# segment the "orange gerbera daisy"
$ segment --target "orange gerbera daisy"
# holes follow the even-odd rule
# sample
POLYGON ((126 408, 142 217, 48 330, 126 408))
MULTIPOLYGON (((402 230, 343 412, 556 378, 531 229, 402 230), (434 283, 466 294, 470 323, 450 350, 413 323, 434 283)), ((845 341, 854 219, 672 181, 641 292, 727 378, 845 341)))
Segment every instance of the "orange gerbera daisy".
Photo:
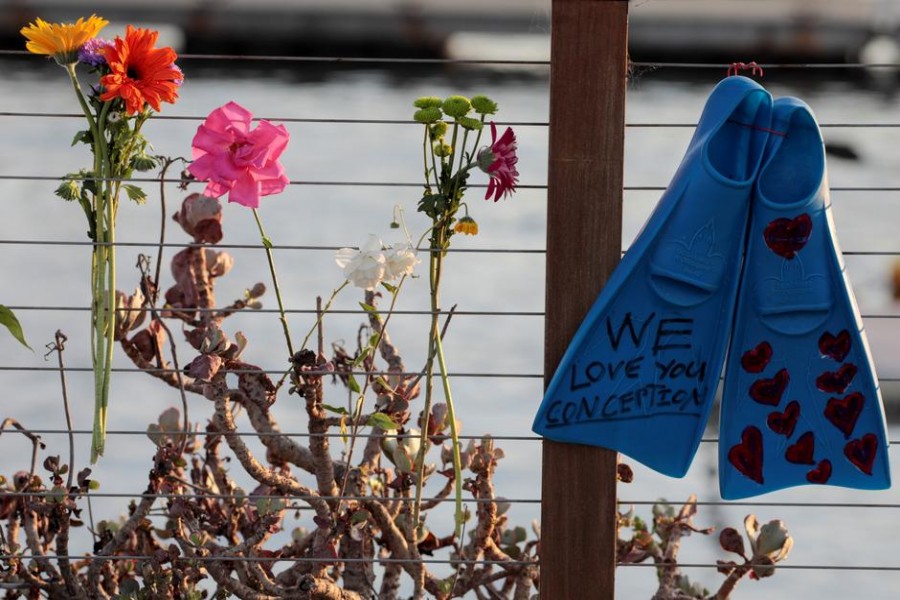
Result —
POLYGON ((108 21, 93 14, 87 20, 80 18, 74 23, 49 23, 39 18, 32 24, 22 28, 19 32, 27 39, 26 48, 29 52, 51 56, 61 65, 73 64, 78 62, 77 52, 84 43, 95 37, 100 30, 107 25, 108 21))
POLYGON ((120 98, 124 99, 127 114, 131 115, 142 111, 146 102, 156 111, 161 111, 160 101, 174 103, 178 96, 177 88, 184 76, 174 62, 178 56, 171 47, 156 48, 155 44, 158 38, 159 32, 128 26, 126 30, 125 39, 116 37, 114 46, 103 50, 111 73, 102 77, 100 82, 104 89, 100 99, 106 101, 120 98))

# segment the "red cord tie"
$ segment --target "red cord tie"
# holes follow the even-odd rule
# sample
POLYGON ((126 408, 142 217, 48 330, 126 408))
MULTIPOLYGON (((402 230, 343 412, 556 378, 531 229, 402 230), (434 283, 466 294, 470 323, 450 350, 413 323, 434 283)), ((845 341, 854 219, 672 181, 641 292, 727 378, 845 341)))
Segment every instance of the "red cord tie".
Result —
POLYGON ((758 74, 759 77, 763 77, 764 73, 763 69, 759 64, 754 61, 748 63, 740 62, 735 62, 730 65, 727 72, 727 76, 737 75, 742 71, 750 70, 750 74, 754 76, 758 74))

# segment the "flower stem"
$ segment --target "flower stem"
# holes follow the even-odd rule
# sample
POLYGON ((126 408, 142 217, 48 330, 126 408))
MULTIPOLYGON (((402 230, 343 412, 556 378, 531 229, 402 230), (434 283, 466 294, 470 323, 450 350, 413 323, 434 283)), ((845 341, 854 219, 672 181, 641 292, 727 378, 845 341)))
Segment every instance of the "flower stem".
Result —
POLYGON ((482 135, 485 118, 485 116, 483 113, 481 116, 482 129, 481 127, 478 131, 473 148, 472 154, 469 161, 477 161, 478 150, 478 146, 480 139, 482 135))
POLYGON ((294 357, 294 351, 285 312, 274 262, 273 254, 271 248, 271 242, 266 235, 257 209, 254 207, 253 212, 262 240, 263 245, 265 249, 273 282, 280 315, 280 319, 285 337, 290 358, 294 357))
POLYGON ((447 220, 442 220, 433 226, 430 250, 430 289, 432 318, 430 330, 426 368, 426 391, 419 450, 416 460, 417 474, 417 482, 412 523, 413 535, 418 526, 421 501, 424 485, 425 456, 428 442, 427 436, 433 399, 434 358, 437 358, 441 369, 441 379, 450 421, 455 480, 456 500, 455 533, 459 537, 464 519, 462 503, 462 484, 461 461, 458 434, 455 419, 455 412, 441 339, 439 324, 440 306, 440 286, 446 238, 447 220))
POLYGON ((451 441, 455 482, 455 533, 457 537, 461 537, 461 529, 465 521, 465 517, 462 502, 462 476, 460 447, 454 406, 441 337, 439 333, 435 337, 435 345, 440 368, 442 385, 447 405, 451 434, 451 441))
MULTIPOLYGON (((423 149, 423 157, 424 179, 428 187, 429 178, 428 155, 428 149, 430 145, 429 139, 430 135, 429 126, 425 124, 424 128, 423 149)), ((433 162, 433 155, 432 160, 433 162)))
POLYGON ((300 349, 306 348, 306 347, 312 334, 315 332, 322 320, 329 310, 337 295, 350 283, 349 280, 345 280, 339 287, 334 290, 324 308, 320 311, 318 313, 316 321, 311 328, 305 337, 300 349))
POLYGON ((109 108, 109 103, 104 104, 99 119, 95 119, 81 89, 75 70, 75 64, 65 67, 91 132, 94 157, 94 192, 93 220, 94 242, 103 245, 95 245, 92 251, 91 275, 92 287, 92 317, 91 342, 95 387, 95 409, 91 451, 91 463, 95 463, 104 452, 108 402, 114 340, 115 298, 114 217, 115 211, 109 179, 108 150, 104 136, 104 121, 109 108))

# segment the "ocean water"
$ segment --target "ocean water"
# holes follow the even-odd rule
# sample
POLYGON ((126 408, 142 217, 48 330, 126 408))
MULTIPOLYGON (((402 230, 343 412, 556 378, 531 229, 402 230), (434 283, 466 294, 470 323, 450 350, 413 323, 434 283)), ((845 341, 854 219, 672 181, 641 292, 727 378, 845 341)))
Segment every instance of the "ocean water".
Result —
MULTIPOLYGON (((68 145, 81 123, 77 117, 5 116, 0 116, 0 207, 0 302, 16 308, 34 353, 0 335, 0 413, 35 429, 61 429, 65 426, 58 378, 43 352, 58 328, 68 336, 67 365, 89 368, 89 246, 64 244, 86 241, 82 212, 52 195, 58 182, 16 178, 23 176, 59 176, 87 165, 87 149, 68 145)), ((166 106, 163 115, 198 119, 153 119, 144 129, 159 154, 187 156, 199 118, 232 99, 264 118, 409 119, 412 99, 422 95, 490 93, 501 105, 498 120, 539 124, 517 126, 522 185, 546 184, 548 95, 547 78, 536 75, 492 78, 477 74, 346 72, 305 77, 291 72, 192 74, 186 63, 187 77, 177 106, 166 106)), ((425 219, 415 213, 416 188, 298 184, 264 201, 259 213, 274 244, 323 247, 311 250, 275 250, 286 306, 309 311, 343 281, 333 259, 333 247, 359 245, 372 232, 390 243, 403 239, 389 225, 396 205, 401 205, 414 238, 426 229, 425 219)), ((446 352, 454 380, 454 395, 465 435, 530 436, 530 422, 542 395, 543 318, 539 315, 460 315, 454 317, 446 338, 446 352)), ((466 198, 482 232, 475 238, 456 237, 448 263, 442 302, 461 311, 542 312, 544 303, 545 189, 522 189, 511 199, 497 203, 482 201, 483 188, 472 188, 466 198)), ((751 511, 762 521, 783 518, 796 540, 788 565, 897 566, 897 508, 815 507, 807 503, 900 504, 899 493, 805 488, 774 493, 757 499, 762 505, 731 504, 700 507, 697 526, 738 527, 751 511)), ((900 251, 895 232, 900 213, 897 192, 833 192, 835 222, 867 328, 880 376, 899 378, 897 306, 892 296, 893 252, 900 251)), ((417 182, 421 174, 421 129, 413 125, 287 122, 292 140, 282 159, 290 179, 302 182, 417 182)), ((638 125, 695 123, 716 75, 684 81, 646 72, 633 82, 627 95, 626 186, 664 186, 676 168, 691 133, 690 127, 644 127, 638 125)), ((900 587, 898 572, 783 569, 772 579, 740 585, 736 598, 893 598, 900 587)), ((827 142, 853 150, 858 159, 829 159, 832 186, 900 186, 896 155, 898 128, 825 127, 827 142)), ((896 123, 898 100, 845 81, 790 83, 783 80, 769 89, 776 95, 799 95, 811 105, 823 124, 896 123)), ((0 113, 74 114, 78 110, 62 70, 21 66, 0 80, 0 113)), ((506 452, 495 479, 498 494, 514 500, 509 520, 526 526, 540 515, 540 442, 525 440, 499 442, 506 452)), ((635 482, 620 488, 622 502, 682 501, 695 492, 702 501, 718 501, 715 443, 704 443, 688 476, 678 481, 635 466, 635 482)), ((181 405, 177 392, 140 373, 121 372, 112 379, 110 430, 144 430, 165 408, 181 405)), ((111 435, 107 453, 94 471, 104 493, 142 492, 154 445, 142 435, 111 435)), ((147 206, 122 204, 117 239, 142 246, 119 249, 119 289, 132 289, 139 278, 133 266, 139 252, 154 254, 159 224, 159 191, 149 184, 147 206)), ((242 331, 250 341, 244 359, 272 371, 283 368, 284 347, 276 314, 250 311, 227 319, 226 332, 242 331)), ((262 249, 230 249, 236 265, 216 286, 220 303, 235 299, 256 282, 270 279, 262 249)), ((411 370, 423 362, 427 316, 395 315, 391 334, 411 370)), ((656 202, 660 192, 628 190, 625 195, 623 245, 627 247, 656 202)), ((239 205, 227 205, 224 212, 225 244, 257 244, 260 238, 251 214, 239 205)), ((76 429, 90 429, 93 406, 91 372, 68 375, 76 429)), ((616 595, 624 600, 650 597, 656 580, 651 568, 620 568, 616 595)), ((0 436, 0 474, 27 468, 30 447, 21 436, 0 436)), ((361 316, 335 313, 325 321, 327 340, 354 345, 361 316)), ((682 561, 708 564, 721 557, 714 536, 683 541, 682 561)), ((304 409, 286 396, 274 408, 284 431, 304 431, 304 409)), ((412 279, 397 306, 402 310, 427 309, 427 281, 412 279)), ((126 509, 122 498, 97 498, 93 503, 94 519, 114 519, 126 509)), ((295 343, 313 326, 313 315, 288 315, 295 343)), ((203 425, 212 412, 205 398, 191 397, 190 419, 203 425)), ((689 570, 690 575, 713 590, 722 577, 709 568, 689 570)), ((362 295, 348 289, 336 299, 335 308, 355 310, 362 295)), ((442 535, 451 529, 447 508, 432 515, 428 523, 442 535)), ((66 436, 49 434, 47 453, 67 455, 66 436)), ((85 467, 90 437, 77 437, 76 468, 85 467)), ((165 192, 170 216, 184 194, 170 185, 165 192)), ((187 242, 187 237, 169 220, 168 242, 187 242)), ((327 390, 332 404, 347 402, 337 387, 327 390)), ((119 352, 116 367, 128 367, 127 359, 119 352)), ((899 401, 887 383, 887 402, 899 401)), ((649 515, 649 506, 636 504, 637 513, 649 515)), ((265 308, 274 308, 274 296, 265 296, 265 308)), ((192 357, 182 344, 181 363, 192 357)))

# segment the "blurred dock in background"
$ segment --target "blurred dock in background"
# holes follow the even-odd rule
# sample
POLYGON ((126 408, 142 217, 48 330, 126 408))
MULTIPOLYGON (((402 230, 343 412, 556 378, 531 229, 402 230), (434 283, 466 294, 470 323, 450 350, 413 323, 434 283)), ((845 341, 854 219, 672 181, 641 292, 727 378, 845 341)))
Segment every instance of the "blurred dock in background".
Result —
MULTIPOLYGON (((6 50, 23 48, 18 28, 37 17, 52 21, 68 21, 96 12, 118 25, 134 22, 161 29, 168 43, 185 53, 430 58, 547 60, 549 56, 550 1, 546 0, 179 0, 95 0, 89 3, 69 0, 1 0, 0 45, 6 50)), ((891 0, 631 0, 630 49, 634 61, 763 62, 896 62, 900 55, 897 26, 900 21, 900 2, 891 0)))

